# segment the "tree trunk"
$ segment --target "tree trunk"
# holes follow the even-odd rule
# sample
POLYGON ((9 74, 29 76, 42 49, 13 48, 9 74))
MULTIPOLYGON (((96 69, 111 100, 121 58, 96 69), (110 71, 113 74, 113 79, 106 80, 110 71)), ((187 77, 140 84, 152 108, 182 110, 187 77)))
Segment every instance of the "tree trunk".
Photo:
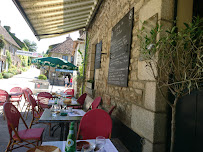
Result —
POLYGON ((178 99, 179 98, 175 98, 174 103, 172 107, 172 113, 171 128, 171 139, 170 152, 174 152, 174 148, 175 138, 176 122, 175 118, 176 116, 176 106, 178 99))

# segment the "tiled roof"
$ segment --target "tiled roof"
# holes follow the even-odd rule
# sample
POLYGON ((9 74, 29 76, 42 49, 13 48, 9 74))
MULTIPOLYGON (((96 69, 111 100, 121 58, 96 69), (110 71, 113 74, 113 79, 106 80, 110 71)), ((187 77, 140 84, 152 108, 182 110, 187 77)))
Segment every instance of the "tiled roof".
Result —
POLYGON ((59 44, 51 50, 48 52, 52 53, 56 53, 67 54, 72 54, 73 48, 73 40, 69 37, 67 37, 65 41, 63 43, 59 44))
POLYGON ((24 46, 26 45, 19 39, 15 36, 16 35, 12 33, 6 28, 5 27, 4 25, 4 27, 7 31, 10 35, 21 48, 26 48, 28 46, 24 46))
POLYGON ((11 44, 12 44, 18 48, 20 49, 21 48, 10 35, 5 28, 0 25, 0 34, 3 35, 4 39, 11 44))

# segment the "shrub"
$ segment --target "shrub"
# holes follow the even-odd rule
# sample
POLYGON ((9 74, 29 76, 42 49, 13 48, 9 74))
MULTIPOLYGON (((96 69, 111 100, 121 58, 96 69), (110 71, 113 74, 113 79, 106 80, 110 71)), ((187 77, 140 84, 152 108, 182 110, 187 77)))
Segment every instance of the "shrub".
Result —
POLYGON ((3 78, 7 79, 12 77, 14 75, 11 73, 6 72, 4 73, 3 74, 3 78))
POLYGON ((0 79, 3 79, 3 76, 1 72, 0 75, 0 79))
POLYGON ((47 77, 44 75, 42 74, 38 76, 38 79, 43 80, 47 80, 47 77))

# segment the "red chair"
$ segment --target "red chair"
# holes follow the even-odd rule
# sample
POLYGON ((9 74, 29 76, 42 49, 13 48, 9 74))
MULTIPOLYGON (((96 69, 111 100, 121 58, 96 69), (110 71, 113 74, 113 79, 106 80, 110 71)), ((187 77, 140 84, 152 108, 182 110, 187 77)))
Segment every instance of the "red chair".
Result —
POLYGON ((37 124, 39 119, 40 119, 41 115, 42 115, 43 111, 38 111, 38 108, 39 110, 36 100, 32 97, 33 96, 27 93, 29 92, 25 91, 25 94, 28 100, 28 101, 30 104, 32 108, 32 116, 33 114, 32 120, 29 127, 30 128, 33 126, 31 125, 37 124))
POLYGON ((110 114, 110 117, 113 111, 116 107, 117 106, 112 106, 110 110, 108 112, 109 116, 110 114))
POLYGON ((10 102, 17 102, 19 109, 21 110, 20 106, 20 102, 22 98, 23 90, 23 89, 19 87, 15 87, 11 89, 10 92, 15 93, 20 93, 20 95, 15 96, 11 96, 10 98, 10 102))
POLYGON ((84 139, 82 140, 91 139, 96 139, 97 136, 102 136, 106 138, 111 138, 112 125, 112 121, 110 116, 108 113, 101 109, 95 109, 87 112, 82 118, 80 122, 78 133, 77 135, 77 139, 84 139))
POLYGON ((37 128, 29 129, 20 113, 16 107, 11 103, 10 102, 6 102, 4 105, 4 112, 7 122, 10 138, 10 140, 7 146, 6 152, 7 151, 11 151, 21 147, 31 148, 32 147, 26 146, 30 144, 35 146, 39 144, 39 141, 43 142, 42 141, 42 136, 44 129, 45 128, 37 128), (18 131, 19 125, 19 123, 20 117, 26 128, 27 129, 18 131), (21 144, 24 142, 25 142, 25 144, 21 144), (13 147, 16 145, 17 145, 17 147, 13 147), (37 144, 34 144, 35 143, 37 144))
POLYGON ((82 106, 73 106, 74 109, 79 109, 83 108, 83 107, 85 100, 85 99, 87 95, 86 93, 82 94, 77 100, 77 102, 82 106))
MULTIPOLYGON (((43 113, 43 111, 40 111, 38 110, 39 108, 36 101, 33 97, 34 96, 30 95, 26 90, 25 93, 25 94, 28 100, 28 101, 30 104, 32 108, 32 116, 33 114, 32 120, 29 127, 29 128, 33 127, 31 126, 38 123, 38 121, 43 113)), ((49 135, 51 135, 51 123, 47 123, 49 126, 49 135)))
POLYGON ((33 93, 31 89, 29 88, 24 88, 23 91, 25 101, 23 106, 22 109, 23 109, 27 102, 27 105, 24 113, 23 116, 23 118, 25 114, 26 116, 26 120, 28 115, 28 114, 30 110, 30 106, 31 106, 28 101, 27 97, 25 95, 25 91, 26 91, 31 95, 33 95, 33 93))
POLYGON ((70 98, 74 97, 74 89, 68 89, 63 92, 67 94, 67 95, 71 95, 71 97, 68 97, 66 98, 70 98))
POLYGON ((91 109, 97 109, 101 101, 101 97, 96 97, 92 103, 91 105, 91 109))
MULTIPOLYGON (((9 100, 9 96, 7 92, 8 91, 2 90, 0 88, 0 106, 3 106, 5 102, 8 102, 9 100)), ((3 112, 3 117, 5 121, 5 117, 3 112)))
POLYGON ((42 110, 46 109, 44 108, 49 108, 48 104, 49 100, 53 98, 52 96, 53 95, 47 92, 40 92, 37 97, 38 101, 38 105, 41 109, 42 110))

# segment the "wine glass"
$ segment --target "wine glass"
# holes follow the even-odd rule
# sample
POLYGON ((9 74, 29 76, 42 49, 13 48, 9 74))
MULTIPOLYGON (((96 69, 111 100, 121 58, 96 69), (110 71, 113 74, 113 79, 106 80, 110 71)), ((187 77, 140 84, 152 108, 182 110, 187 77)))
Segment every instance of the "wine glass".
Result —
POLYGON ((95 150, 96 149, 97 150, 101 150, 104 146, 106 142, 105 137, 101 136, 97 136, 99 137, 96 137, 96 142, 95 140, 96 144, 95 142, 96 146, 95 150))

